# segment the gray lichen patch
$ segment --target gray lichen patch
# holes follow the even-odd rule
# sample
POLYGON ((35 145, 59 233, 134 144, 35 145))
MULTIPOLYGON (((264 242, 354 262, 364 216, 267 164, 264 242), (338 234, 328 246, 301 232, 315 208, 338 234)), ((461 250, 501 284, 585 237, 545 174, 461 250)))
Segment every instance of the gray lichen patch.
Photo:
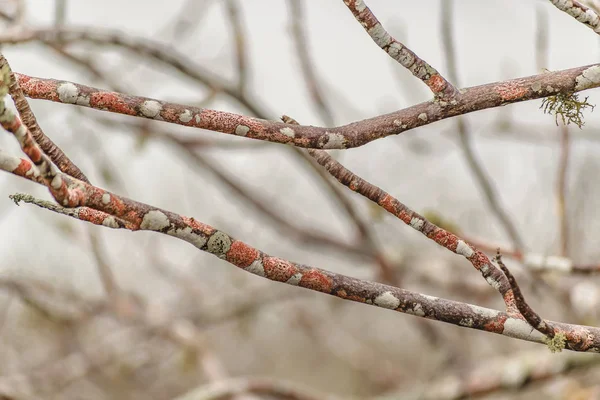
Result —
POLYGON ((60 84, 57 88, 58 95, 61 102, 71 104, 75 104, 79 95, 79 90, 75 84, 69 82, 65 82, 60 84))
POLYGON ((191 121, 192 119, 192 114, 190 110, 186 109, 179 115, 179 120, 184 123, 187 123, 191 121))
POLYGON ((145 214, 142 221, 140 227, 142 230, 146 230, 159 231, 169 226, 170 224, 167 216, 163 212, 156 210, 152 210, 145 214))
POLYGON ((140 107, 140 111, 142 115, 148 118, 157 118, 162 110, 162 105, 158 102, 154 100, 146 100, 148 101, 144 101, 140 107))
POLYGON ((393 38, 389 35, 380 23, 377 23, 375 26, 368 30, 368 33, 375 42, 379 47, 383 48, 391 43, 393 38))
POLYGON ((323 143, 321 147, 324 149, 344 149, 345 147, 345 139, 343 135, 338 133, 336 133, 326 132, 326 134, 325 138, 326 142, 323 143))
POLYGON ((422 113, 418 115, 418 119, 419 119, 423 121, 427 121, 428 119, 428 117, 426 113, 422 113))
POLYGON ((575 91, 583 90, 589 88, 594 87, 600 83, 600 66, 596 65, 586 69, 576 79, 575 91))
POLYGON ((239 136, 246 136, 250 129, 248 126, 242 125, 238 125, 235 130, 235 134, 239 136))
MULTIPOLYGON (((265 277, 265 273, 263 264, 261 260, 259 259, 260 260, 255 260, 252 264, 244 269, 246 271, 258 276, 265 277)), ((294 277, 292 276, 293 277, 289 279, 291 279, 294 277)))
POLYGON ((400 305, 400 301, 391 291, 386 291, 379 295, 374 299, 374 304, 382 308, 395 309, 400 305))
POLYGON ((285 134, 283 135, 287 136, 291 138, 294 138, 295 136, 295 132, 292 128, 286 127, 280 129, 280 133, 285 134))
POLYGON ((232 242, 230 237, 222 231, 217 231, 213 234, 212 234, 207 243, 207 250, 211 253, 220 257, 224 257, 229 250, 232 242))

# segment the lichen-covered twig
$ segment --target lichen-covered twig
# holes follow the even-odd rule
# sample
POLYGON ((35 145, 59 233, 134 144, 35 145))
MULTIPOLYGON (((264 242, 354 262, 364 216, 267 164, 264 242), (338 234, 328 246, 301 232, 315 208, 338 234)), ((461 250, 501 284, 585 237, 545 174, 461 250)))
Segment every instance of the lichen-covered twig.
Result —
POLYGON ((503 262, 501 256, 499 249, 497 250, 496 261, 506 276, 514 294, 515 303, 520 313, 530 325, 543 334, 550 338, 554 337, 556 333, 552 325, 543 320, 529 305, 525 300, 524 297, 516 280, 512 274, 503 262))
POLYGON ((446 102, 450 102, 458 94, 458 90, 435 69, 425 61, 417 56, 414 52, 392 37, 385 29, 363 0, 343 0, 356 19, 367 32, 374 42, 392 58, 408 70, 416 77, 425 83, 433 93, 435 97, 446 102))
POLYGON ((575 0, 549 0, 554 6, 576 19, 580 22, 594 31, 595 33, 600 34, 600 18, 594 10, 586 6, 575 0))
POLYGON ((447 118, 497 106, 554 95, 558 93, 571 93, 600 86, 600 64, 587 66, 484 85, 465 89, 456 104, 442 107, 435 101, 425 102, 391 113, 338 127, 328 128, 301 125, 297 126, 220 111, 200 108, 108 91, 70 82, 32 77, 20 74, 15 74, 27 97, 89 107, 100 110, 135 116, 272 142, 292 144, 299 147, 326 149, 340 149, 358 147, 377 139, 397 134, 447 118))
POLYGON ((59 147, 55 145, 51 139, 47 137, 38 124, 34 115, 8 63, 4 56, 0 53, 0 69, 4 66, 8 68, 10 76, 10 80, 8 84, 9 93, 11 96, 22 121, 28 128, 36 142, 44 152, 60 170, 78 179, 89 182, 87 178, 81 171, 64 153, 59 147))

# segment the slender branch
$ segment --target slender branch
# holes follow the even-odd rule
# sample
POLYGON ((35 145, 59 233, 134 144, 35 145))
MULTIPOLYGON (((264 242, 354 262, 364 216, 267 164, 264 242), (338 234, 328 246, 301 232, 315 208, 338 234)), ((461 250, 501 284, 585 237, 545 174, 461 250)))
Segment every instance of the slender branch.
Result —
MULTIPOLYGON (((530 325, 521 319, 499 311, 468 304, 421 294, 383 284, 358 279, 274 257, 230 236, 226 233, 196 220, 119 196, 63 174, 62 179, 68 191, 50 189, 57 201, 75 209, 71 216, 98 224, 97 217, 103 213, 107 217, 99 223, 108 227, 155 231, 183 240, 201 249, 248 272, 271 280, 328 294, 339 298, 376 306, 469 328, 486 331, 533 342, 544 343, 544 336, 532 330, 530 325), (115 219, 128 221, 127 227, 117 225, 115 219), (94 215, 86 211, 87 206, 101 212, 94 215)), ((589 327, 559 323, 552 323, 566 338, 566 348, 577 351, 600 352, 600 328, 589 327)), ((17 172, 11 168, 35 167, 31 162, 8 156, 0 160, 0 168, 10 172, 17 172)), ((382 202, 389 207, 394 207, 389 198, 382 202)), ((32 198, 26 196, 20 198, 25 201, 32 198)), ((27 179, 32 174, 24 174, 27 179)), ((62 207, 54 205, 55 210, 62 207)), ((401 213, 406 218, 408 214, 401 213)))
POLYGON ((554 338, 556 332, 552 325, 543 320, 528 304, 525 300, 523 295, 514 277, 502 261, 499 248, 496 257, 496 261, 506 276, 510 284, 513 291, 516 305, 521 314, 529 324, 541 333, 551 338, 554 338))
POLYGON ((496 268, 487 256, 482 252, 474 248, 454 234, 429 222, 426 218, 415 212, 388 193, 351 172, 325 152, 320 152, 312 157, 321 165, 336 179, 351 190, 360 194, 372 201, 414 229, 448 250, 464 257, 479 271, 489 284, 501 294, 508 308, 514 305, 510 285, 500 270, 496 268))
POLYGON ((57 166, 62 171, 80 180, 89 182, 87 178, 81 171, 64 153, 59 147, 55 145, 51 139, 46 136, 38 124, 34 115, 8 63, 4 56, 0 53, 0 69, 5 65, 10 69, 10 82, 8 82, 9 92, 14 102, 16 108, 23 122, 28 128, 35 140, 41 148, 57 166))
POLYGON ((587 7, 575 0, 550 0, 551 3, 560 10, 566 13, 594 31, 595 33, 600 34, 600 16, 592 9, 587 7))
POLYGON ((412 51, 390 35, 372 12, 366 5, 363 0, 343 0, 356 19, 367 32, 375 43, 393 59, 407 69, 416 77, 425 83, 433 93, 435 97, 446 101, 450 101, 458 94, 458 90, 437 71, 425 61, 420 58, 412 51))
POLYGON ((297 126, 220 111, 205 109, 103 90, 70 82, 32 77, 20 74, 15 74, 27 97, 78 105, 111 112, 163 121, 177 124, 279 143, 285 143, 307 148, 338 149, 358 147, 377 139, 397 134, 444 119, 476 111, 508 104, 555 95, 559 93, 572 93, 600 86, 600 63, 592 65, 478 86, 466 89, 456 103, 442 107, 435 101, 424 102, 395 112, 334 128, 327 128, 301 125, 297 126))

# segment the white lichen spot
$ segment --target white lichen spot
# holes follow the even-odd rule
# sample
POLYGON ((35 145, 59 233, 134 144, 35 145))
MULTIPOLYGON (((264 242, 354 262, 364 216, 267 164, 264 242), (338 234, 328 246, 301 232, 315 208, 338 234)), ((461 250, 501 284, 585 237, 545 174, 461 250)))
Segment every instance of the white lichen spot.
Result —
POLYGON ((508 318, 504 323, 504 329, 502 334, 510 337, 522 339, 530 341, 541 342, 545 335, 536 330, 532 327, 525 321, 520 319, 514 318, 508 318))
POLYGON ((64 103, 74 104, 77 102, 77 98, 79 94, 79 89, 73 83, 65 82, 60 84, 57 88, 57 92, 59 97, 59 100, 64 103))
POLYGON ((242 125, 238 125, 235 130, 235 134, 239 136, 246 136, 250 129, 248 126, 242 125))
POLYGON ((424 222, 422 219, 415 217, 413 217, 410 222, 410 226, 414 228, 415 230, 419 231, 423 228, 424 222))
POLYGON ((246 271, 258 276, 265 277, 265 273, 264 268, 262 261, 260 259, 256 260, 250 265, 244 269, 246 271))
POLYGON ((386 291, 379 295, 374 299, 374 304, 380 307, 390 309, 396 309, 400 305, 400 301, 392 292, 386 291))
POLYGON ((27 129, 25 126, 26 125, 22 125, 15 131, 15 135, 18 141, 20 142, 26 137, 27 129))
POLYGON ((390 56, 391 57, 396 60, 400 61, 402 53, 403 47, 400 43, 396 42, 394 42, 388 47, 387 51, 390 56))
POLYGON ((344 149, 345 147, 345 139, 343 135, 338 133, 334 133, 326 132, 327 138, 327 142, 323 144, 322 148, 325 149, 344 149))
POLYGON ((291 128, 287 127, 283 127, 285 128, 280 129, 280 133, 285 134, 283 135, 287 136, 291 138, 294 138, 295 136, 295 131, 291 128))
POLYGON ((462 240, 458 240, 456 249, 456 253, 463 256, 467 258, 470 258, 474 253, 473 249, 467 244, 462 240))
POLYGON ((428 119, 428 117, 426 113, 422 113, 418 115, 418 119, 419 119, 423 121, 427 121, 428 119))
POLYGON ((413 308, 412 313, 412 314, 416 316, 423 317, 425 316, 425 313, 420 303, 416 303, 413 308))
MULTIPOLYGON (((18 168, 20 164, 20 159, 16 157, 13 157, 6 155, 2 152, 0 152, 0 169, 4 170, 5 171, 12 172, 18 168)), ((32 170, 30 168, 30 170, 28 172, 32 170)))
POLYGON ((78 105, 88 107, 90 106, 90 97, 86 95, 81 95, 81 94, 77 97, 76 104, 78 105))
POLYGON ((201 118, 200 114, 196 114, 194 118, 194 119, 197 125, 198 124, 199 124, 201 120, 201 118))
POLYGON ((542 88, 542 86, 541 82, 534 82, 531 87, 532 90, 537 93, 538 92, 540 92, 542 88))
POLYGON ((110 203, 111 199, 111 197, 109 193, 104 193, 102 196, 102 203, 106 205, 110 203))
POLYGON ((460 320, 459 323, 460 326, 471 327, 473 326, 474 322, 472 318, 464 318, 460 320))
POLYGON ((379 47, 383 48, 391 43, 392 39, 390 35, 386 32, 381 23, 377 23, 375 26, 368 30, 368 33, 374 41, 379 47))
POLYGON ((302 274, 299 272, 295 274, 286 281, 286 283, 292 285, 297 286, 300 281, 302 277, 302 274))
POLYGON ((232 240, 225 232, 217 231, 211 235, 207 243, 207 250, 211 253, 221 258, 228 252, 231 246, 232 240))
POLYGON ((154 100, 145 100, 140 107, 140 111, 142 115, 148 118, 157 118, 162 110, 162 105, 158 102, 154 100))
POLYGON ((62 177, 59 175, 57 175, 52 179, 51 184, 52 188, 56 189, 56 190, 60 189, 63 183, 62 177))
POLYGON ((398 119, 395 119, 393 122, 394 125, 398 127, 402 126, 402 121, 398 119))
POLYGON ((546 91, 552 93, 550 92, 554 92, 555 89, 551 86, 549 84, 546 88, 546 91))
POLYGON ((596 86, 600 83, 600 65, 595 65, 585 70, 576 78, 576 82, 575 89, 577 91, 582 90, 596 86))
POLYGON ((191 121, 193 116, 192 115, 191 111, 187 109, 185 109, 179 116, 179 120, 184 123, 187 123, 191 121))
POLYGON ((119 228, 119 224, 117 222, 116 218, 112 216, 107 216, 102 222, 102 224, 103 226, 115 229, 119 228))
POLYGON ((500 288, 500 283, 490 276, 487 276, 485 279, 491 287, 498 291, 500 288))
POLYGON ((406 129, 408 125, 405 124, 401 126, 401 128, 406 129))
POLYGON ((194 232, 191 227, 186 227, 184 228, 172 229, 167 232, 170 235, 181 239, 193 245, 197 248, 200 249, 206 244, 207 240, 205 236, 194 232))
POLYGON ((364 0, 356 0, 355 3, 355 7, 358 12, 361 12, 365 10, 366 8, 366 4, 362 1, 364 0))
POLYGON ((468 305, 476 315, 480 316, 486 319, 492 319, 497 317, 499 313, 498 311, 491 309, 481 307, 476 305, 468 304, 468 305))
POLYGON ((162 212, 158 210, 152 210, 145 214, 142 221, 140 225, 140 229, 145 230, 158 231, 168 227, 170 223, 167 216, 162 212))

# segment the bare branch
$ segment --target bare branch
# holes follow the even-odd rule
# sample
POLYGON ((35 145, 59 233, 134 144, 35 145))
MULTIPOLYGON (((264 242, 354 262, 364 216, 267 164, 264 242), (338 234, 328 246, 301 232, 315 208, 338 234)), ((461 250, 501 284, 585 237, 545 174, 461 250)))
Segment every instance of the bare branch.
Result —
POLYGON ((433 93, 435 97, 445 101, 450 101, 458 94, 458 90, 435 69, 430 65, 401 43, 392 37, 385 29, 363 0, 343 0, 356 19, 367 32, 376 44, 392 58, 406 68, 416 77, 425 83, 433 93))
POLYGON ((444 119, 498 106, 565 93, 572 93, 600 86, 600 63, 586 66, 468 88, 454 103, 442 107, 435 101, 424 102, 395 112, 334 128, 326 128, 301 125, 297 126, 220 111, 205 109, 103 90, 71 82, 32 77, 20 74, 15 74, 27 97, 78 105, 111 112, 157 120, 229 134, 278 143, 285 143, 307 148, 338 149, 358 147, 377 139, 397 134, 444 119))
POLYGON ((595 31, 595 33, 600 34, 600 16, 592 9, 587 7, 575 0, 550 0, 551 3, 560 10, 568 14, 586 26, 595 31))

